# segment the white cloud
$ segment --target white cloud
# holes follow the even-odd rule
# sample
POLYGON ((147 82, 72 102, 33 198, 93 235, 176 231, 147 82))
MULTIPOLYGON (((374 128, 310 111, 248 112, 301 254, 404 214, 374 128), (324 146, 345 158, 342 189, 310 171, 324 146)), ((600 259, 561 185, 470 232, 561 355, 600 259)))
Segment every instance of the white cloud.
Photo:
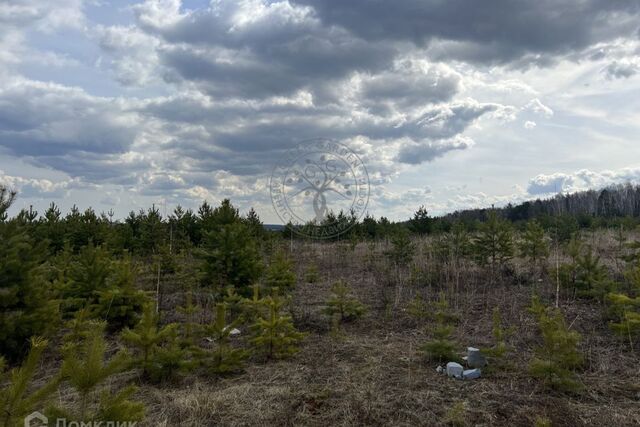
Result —
POLYGON ((552 117, 554 113, 552 109, 542 103, 538 98, 535 98, 525 105, 524 109, 530 111, 543 117, 548 118, 552 117))
POLYGON ((549 174, 547 175, 541 174, 530 180, 527 190, 529 194, 535 195, 582 191, 589 189, 600 189, 610 185, 630 183, 640 184, 640 167, 628 167, 615 170, 592 171, 587 169, 582 169, 570 174, 560 173, 549 174))

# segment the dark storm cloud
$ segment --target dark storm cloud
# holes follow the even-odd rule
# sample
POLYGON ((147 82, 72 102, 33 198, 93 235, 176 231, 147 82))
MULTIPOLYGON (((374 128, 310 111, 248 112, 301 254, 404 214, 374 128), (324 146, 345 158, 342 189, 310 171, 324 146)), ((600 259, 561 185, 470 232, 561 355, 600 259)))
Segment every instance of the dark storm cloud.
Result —
POLYGON ((529 54, 553 54, 579 50, 597 42, 608 40, 619 36, 632 37, 638 32, 640 3, 635 0, 542 0, 538 1, 522 0, 471 1, 465 0, 403 0, 392 2, 377 0, 292 0, 293 3, 311 6, 326 25, 336 25, 347 29, 357 36, 371 40, 388 40, 411 41, 420 46, 426 46, 435 41, 450 41, 449 45, 441 45, 437 52, 439 56, 476 62, 505 61, 513 60, 529 54))

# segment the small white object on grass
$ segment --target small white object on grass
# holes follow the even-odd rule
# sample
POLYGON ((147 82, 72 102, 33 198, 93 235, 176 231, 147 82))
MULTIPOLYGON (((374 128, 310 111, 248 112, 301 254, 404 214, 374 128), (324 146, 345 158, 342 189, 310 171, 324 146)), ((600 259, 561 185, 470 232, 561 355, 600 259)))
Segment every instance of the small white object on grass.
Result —
POLYGON ((462 377, 466 380, 479 378, 481 375, 481 370, 479 369, 472 369, 468 370, 464 370, 462 377))
POLYGON ((479 349, 472 347, 467 347, 467 357, 466 361, 468 366, 472 368, 480 368, 485 367, 487 363, 486 359, 479 349))
POLYGON ((462 378, 463 372, 464 371, 463 367, 459 363, 453 362, 448 362, 446 366, 446 372, 449 377, 462 378))

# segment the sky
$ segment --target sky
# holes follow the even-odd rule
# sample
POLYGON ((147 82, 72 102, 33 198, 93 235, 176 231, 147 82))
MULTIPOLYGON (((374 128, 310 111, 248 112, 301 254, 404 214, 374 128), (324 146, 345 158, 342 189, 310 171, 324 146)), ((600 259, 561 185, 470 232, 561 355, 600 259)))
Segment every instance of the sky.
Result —
POLYGON ((41 212, 53 201, 65 212, 75 204, 82 209, 92 206, 97 212, 113 209, 118 218, 154 204, 168 214, 178 205, 196 209, 205 199, 214 204, 227 197, 245 213, 252 205, 265 223, 281 223, 273 208, 268 185, 271 172, 293 146, 312 138, 331 138, 346 144, 365 163, 370 181, 369 214, 404 220, 423 204, 431 214, 516 202, 613 184, 640 181, 640 3, 636 0, 287 0, 149 0, 145 1, 59 0, 0 0, 0 183, 20 191, 14 209, 32 206, 41 212))

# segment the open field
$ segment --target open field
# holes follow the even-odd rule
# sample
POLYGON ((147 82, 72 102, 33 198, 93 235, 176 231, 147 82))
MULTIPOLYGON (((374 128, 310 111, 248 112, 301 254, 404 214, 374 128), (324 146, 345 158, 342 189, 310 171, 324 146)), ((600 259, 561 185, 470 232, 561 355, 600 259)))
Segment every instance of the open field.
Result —
MULTIPOLYGON (((556 426, 596 425, 607 426, 637 425, 640 421, 640 385, 637 374, 637 354, 623 341, 613 335, 604 322, 601 304, 573 298, 566 290, 561 293, 560 306, 572 328, 582 335, 580 347, 586 362, 578 376, 586 391, 574 396, 545 389, 527 374, 527 365, 540 338, 534 319, 526 310, 534 291, 550 302, 555 298, 553 275, 543 274, 541 281, 534 280, 526 265, 520 261, 510 275, 491 285, 485 272, 467 261, 459 268, 460 282, 436 280, 428 284, 411 277, 409 269, 399 272, 399 279, 387 268, 382 255, 386 245, 383 241, 373 246, 361 242, 354 250, 341 243, 309 243, 294 241, 292 252, 299 278, 303 278, 306 264, 317 263, 321 279, 316 283, 298 283, 293 294, 292 311, 297 326, 310 334, 302 344, 300 353, 287 360, 265 363, 251 362, 244 373, 225 378, 187 377, 173 385, 143 387, 139 395, 148 407, 148 425, 443 425, 449 409, 459 401, 464 405, 464 419, 467 425, 534 425, 536 417, 546 417, 556 426), (460 321, 453 335, 462 355, 466 346, 491 347, 491 316, 494 306, 500 309, 505 326, 516 328, 510 339, 509 367, 471 381, 450 379, 436 372, 437 363, 427 361, 417 350, 430 336, 430 323, 418 324, 406 312, 407 303, 419 292, 425 299, 434 298, 439 291, 445 291, 460 321), (354 295, 370 308, 366 317, 344 325, 337 334, 330 332, 330 323, 321 310, 328 297, 330 284, 340 277, 351 284, 354 295)), ((163 286, 165 317, 172 320, 183 297, 177 285, 168 278, 163 286)), ((604 261, 615 271, 615 242, 608 232, 593 235, 604 261)), ((433 271, 434 262, 430 257, 428 239, 419 241, 413 265, 425 272, 433 271)), ((456 273, 444 270, 441 277, 456 273)))

